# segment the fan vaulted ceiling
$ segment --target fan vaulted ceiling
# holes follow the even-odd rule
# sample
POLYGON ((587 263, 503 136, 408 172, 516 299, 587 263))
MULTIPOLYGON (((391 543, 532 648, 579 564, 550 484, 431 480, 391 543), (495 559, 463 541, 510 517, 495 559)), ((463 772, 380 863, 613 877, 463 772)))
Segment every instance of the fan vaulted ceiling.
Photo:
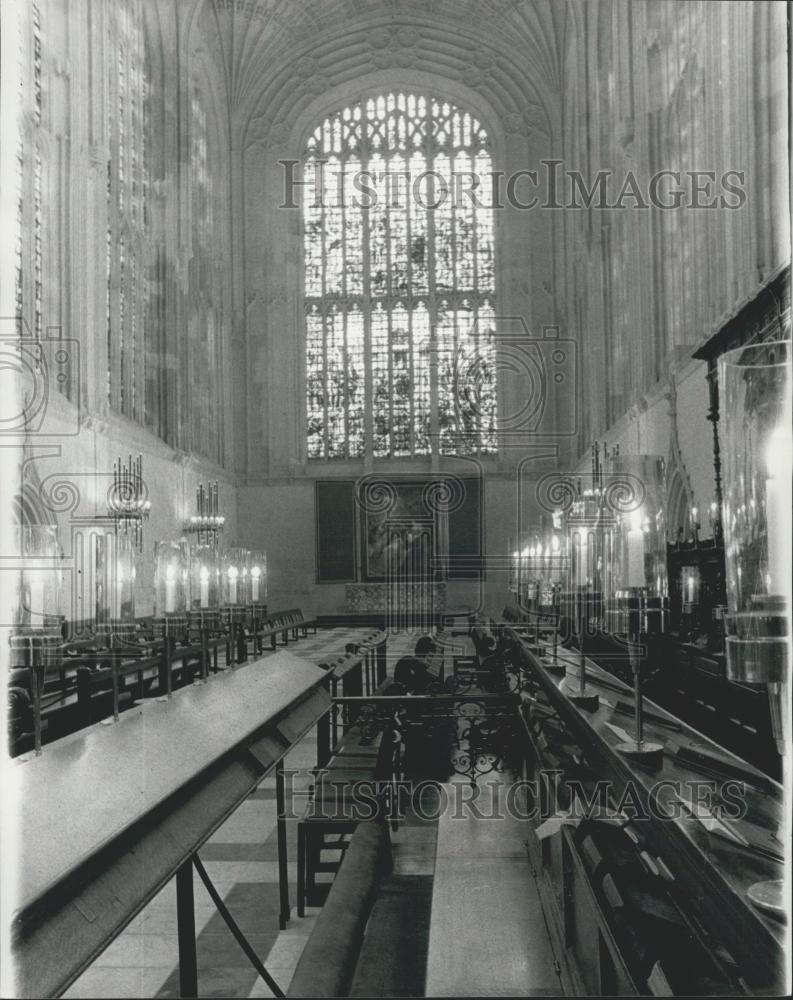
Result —
POLYGON ((377 69, 404 69, 406 73, 428 71, 474 88, 500 113, 507 134, 526 134, 534 129, 552 135, 559 111, 565 34, 575 6, 553 0, 403 0, 398 6, 388 0, 198 0, 190 18, 190 43, 212 59, 223 81, 228 112, 242 145, 284 135, 297 115, 319 95, 377 69))

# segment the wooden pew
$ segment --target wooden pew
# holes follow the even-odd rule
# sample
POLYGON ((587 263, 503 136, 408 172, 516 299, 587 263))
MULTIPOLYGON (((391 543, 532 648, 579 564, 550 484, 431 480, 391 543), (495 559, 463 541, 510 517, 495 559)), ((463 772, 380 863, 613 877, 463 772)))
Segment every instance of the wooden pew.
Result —
POLYGON ((74 630, 80 638, 70 638, 68 627, 63 638, 59 629, 21 631, 11 639, 13 685, 21 707, 26 695, 32 712, 19 711, 12 719, 10 742, 11 754, 24 752, 36 743, 35 732, 28 732, 28 713, 36 719, 40 734, 45 733, 48 742, 125 710, 143 698, 168 696, 175 690, 223 669, 218 651, 225 650, 225 667, 248 660, 250 642, 253 653, 262 652, 263 638, 270 637, 273 648, 308 634, 309 627, 317 631, 317 618, 306 617, 300 609, 292 609, 261 619, 253 618, 250 628, 243 618, 231 615, 236 609, 194 610, 182 615, 142 618, 132 622, 101 626, 78 623, 74 630), (37 680, 29 679, 32 669, 37 680))
POLYGON ((318 623, 316 618, 306 618, 300 609, 290 609, 290 610, 269 616, 255 631, 254 636, 255 647, 260 653, 263 649, 263 643, 266 638, 270 640, 271 648, 275 650, 279 642, 284 645, 288 645, 290 638, 297 640, 300 636, 307 637, 309 628, 313 628, 313 634, 316 634, 318 623))
POLYGON ((376 900, 381 879, 391 871, 392 865, 390 838, 386 824, 373 821, 358 823, 338 873, 303 951, 286 995, 290 997, 340 997, 349 996, 361 950, 368 919, 376 900))

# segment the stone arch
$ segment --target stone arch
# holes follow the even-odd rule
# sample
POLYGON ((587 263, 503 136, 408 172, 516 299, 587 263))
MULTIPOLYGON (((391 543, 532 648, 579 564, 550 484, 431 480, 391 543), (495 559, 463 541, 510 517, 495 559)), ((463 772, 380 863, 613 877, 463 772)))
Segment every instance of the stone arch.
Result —
POLYGON ((684 537, 689 526, 691 503, 691 495, 690 486, 679 466, 674 466, 669 475, 667 485, 667 530, 670 541, 676 541, 680 536, 680 530, 682 527, 684 537))

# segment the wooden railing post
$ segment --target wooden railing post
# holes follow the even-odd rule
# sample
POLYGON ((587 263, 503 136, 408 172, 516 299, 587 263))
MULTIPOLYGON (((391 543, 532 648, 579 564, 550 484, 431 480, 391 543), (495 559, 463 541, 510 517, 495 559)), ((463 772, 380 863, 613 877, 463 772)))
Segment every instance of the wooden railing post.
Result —
POLYGON ((290 918, 289 884, 288 867, 287 840, 285 806, 285 794, 283 757, 277 762, 275 775, 276 779, 277 833, 279 884, 279 926, 283 931, 290 918))
POLYGON ((179 962, 180 996, 184 998, 198 998, 198 979, 193 880, 193 870, 192 859, 187 859, 176 871, 177 923, 179 962))
POLYGON ((173 637, 166 633, 163 639, 163 643, 160 656, 159 675, 159 687, 160 693, 164 691, 166 696, 170 698, 172 694, 172 665, 173 637))

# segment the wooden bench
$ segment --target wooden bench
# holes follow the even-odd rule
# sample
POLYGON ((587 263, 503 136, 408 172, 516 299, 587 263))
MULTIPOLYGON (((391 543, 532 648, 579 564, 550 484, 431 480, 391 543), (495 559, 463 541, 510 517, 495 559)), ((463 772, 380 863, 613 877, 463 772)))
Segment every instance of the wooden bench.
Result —
POLYGON ((269 638, 272 650, 276 649, 279 642, 283 645, 288 645, 290 638, 297 640, 300 636, 307 637, 309 628, 313 629, 313 634, 317 633, 318 622, 316 618, 306 618, 300 609, 291 609, 266 618, 253 634, 255 647, 260 653, 263 649, 263 641, 269 638))
POLYGON ((375 903, 382 880, 392 869, 391 845, 387 825, 376 821, 362 822, 355 828, 337 875, 302 953, 286 996, 291 997, 349 997, 361 951, 368 920, 375 903))
POLYGON ((389 739, 381 732, 371 741, 350 738, 316 775, 314 788, 304 814, 297 823, 297 912, 302 918, 306 906, 321 906, 331 883, 317 881, 317 874, 334 874, 339 870, 340 859, 327 860, 324 855, 329 852, 343 857, 348 845, 348 839, 360 823, 385 814, 385 801, 390 773, 389 739), (355 788, 356 783, 365 783, 365 788, 355 788))
MULTIPOLYGON (((274 650, 279 636, 283 643, 317 629, 317 619, 305 617, 300 609, 291 609, 263 619, 256 618, 251 608, 226 608, 222 609, 194 609, 182 614, 140 618, 135 621, 110 624, 72 623, 71 636, 69 628, 21 632, 11 637, 12 668, 16 668, 14 687, 27 695, 33 715, 40 720, 40 731, 48 742, 132 707, 143 698, 168 696, 175 690, 223 669, 220 650, 225 652, 225 667, 247 661, 250 640, 261 653, 262 637, 271 636, 274 650)), ((12 755, 27 751, 36 734, 29 731, 28 713, 20 712, 11 719, 10 742, 12 755)))
MULTIPOLYGON (((380 730, 359 723, 360 706, 334 706, 317 727, 318 764, 313 791, 297 827, 297 914, 302 917, 306 905, 320 905, 328 889, 328 884, 317 881, 317 874, 334 874, 339 868, 339 858, 329 861, 324 856, 328 851, 343 857, 350 836, 361 821, 371 819, 372 807, 380 815, 384 815, 389 783, 393 774, 394 745, 388 723, 380 730), (367 783, 365 799, 358 795, 355 786, 359 782, 367 783)), ((332 664, 320 664, 329 671, 328 683, 333 697, 356 697, 377 692, 372 686, 377 678, 375 662, 381 658, 385 670, 385 633, 377 632, 358 643, 332 664), (365 663, 371 665, 364 674, 365 663)))
POLYGON ((44 665, 44 675, 39 681, 41 715, 48 742, 130 708, 143 698, 162 696, 193 682, 197 676, 207 676, 210 670, 219 671, 218 648, 227 645, 226 658, 231 663, 227 634, 221 629, 218 636, 200 630, 197 642, 186 617, 170 620, 149 618, 112 627, 95 627, 95 633, 76 639, 64 639, 59 646, 57 659, 44 665))

